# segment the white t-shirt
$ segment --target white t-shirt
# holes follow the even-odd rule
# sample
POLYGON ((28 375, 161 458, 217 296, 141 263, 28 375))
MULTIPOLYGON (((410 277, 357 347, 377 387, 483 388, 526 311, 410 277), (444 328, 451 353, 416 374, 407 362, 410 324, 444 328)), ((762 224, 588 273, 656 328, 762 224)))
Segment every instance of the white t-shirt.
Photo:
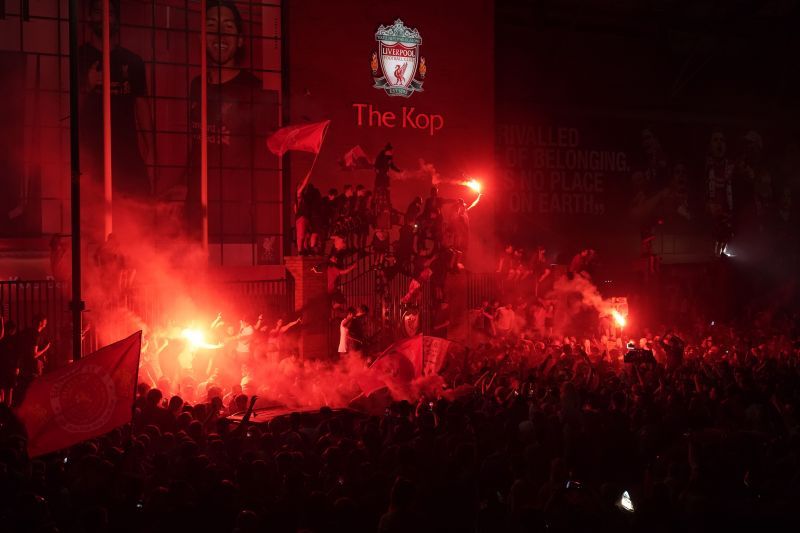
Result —
POLYGON ((347 353, 348 349, 347 348, 347 338, 349 330, 345 323, 347 320, 345 317, 340 324, 340 338, 338 350, 338 353, 347 353))
POLYGON ((515 312, 511 309, 505 307, 501 307, 497 309, 497 313, 495 323, 495 327, 499 330, 505 332, 510 331, 513 327, 515 323, 515 312))
POLYGON ((248 325, 240 330, 240 336, 237 343, 236 351, 239 353, 249 353, 251 344, 252 338, 254 334, 254 328, 252 325, 248 325))

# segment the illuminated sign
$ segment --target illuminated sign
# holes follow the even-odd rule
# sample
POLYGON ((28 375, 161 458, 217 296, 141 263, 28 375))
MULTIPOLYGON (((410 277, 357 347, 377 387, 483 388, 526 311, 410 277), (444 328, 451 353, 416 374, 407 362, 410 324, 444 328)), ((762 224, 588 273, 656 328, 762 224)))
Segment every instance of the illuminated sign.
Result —
POLYGON ((423 131, 431 136, 444 127, 444 117, 440 114, 423 113, 411 106, 403 106, 399 114, 391 111, 381 111, 371 104, 361 103, 351 104, 356 113, 356 122, 359 127, 400 128, 423 131))
POLYGON ((400 96, 408 98, 415 92, 421 92, 427 68, 424 57, 420 57, 420 47, 422 40, 419 30, 406 27, 401 19, 397 19, 393 25, 379 27, 375 35, 378 46, 378 52, 373 51, 370 64, 375 83, 373 87, 384 90, 389 96, 400 96), (378 77, 379 68, 383 75, 378 77), (418 73, 420 79, 414 78, 418 73))

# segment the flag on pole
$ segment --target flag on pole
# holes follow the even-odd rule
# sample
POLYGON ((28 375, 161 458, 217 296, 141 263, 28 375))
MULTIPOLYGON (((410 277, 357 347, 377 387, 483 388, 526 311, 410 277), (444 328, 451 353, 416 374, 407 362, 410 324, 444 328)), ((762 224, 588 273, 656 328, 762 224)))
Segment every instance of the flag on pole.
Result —
POLYGON ((141 347, 141 330, 127 338, 105 347, 68 366, 61 368, 34 381, 29 387, 16 413, 25 426, 28 436, 28 453, 32 457, 49 453, 104 434, 131 420, 137 382, 139 356, 141 347))
POLYGON ((330 119, 324 121, 315 123, 298 125, 289 125, 278 130, 267 138, 267 146, 272 153, 281 156, 287 151, 292 150, 309 152, 318 154, 321 148, 322 142, 327 128, 330 123, 330 119))
POLYGON ((358 383, 364 394, 368 395, 384 387, 397 390, 407 387, 417 378, 435 375, 441 371, 446 361, 448 354, 453 343, 445 339, 429 336, 419 335, 400 341, 392 345, 379 355, 369 368, 369 372, 359 378, 358 383))
POLYGON ((362 148, 358 144, 343 155, 339 162, 342 170, 361 170, 372 169, 375 167, 362 148))

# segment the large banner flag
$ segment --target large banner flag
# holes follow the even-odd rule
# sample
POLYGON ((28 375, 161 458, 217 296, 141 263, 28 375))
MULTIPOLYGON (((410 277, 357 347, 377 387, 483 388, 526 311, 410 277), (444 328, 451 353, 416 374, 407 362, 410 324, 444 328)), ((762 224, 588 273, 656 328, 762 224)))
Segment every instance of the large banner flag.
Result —
POLYGON ((105 347, 68 366, 61 368, 34 381, 27 390, 25 398, 16 413, 27 429, 29 455, 33 457, 59 450, 106 433, 130 421, 135 397, 141 341, 141 330, 127 338, 105 347))
POLYGON ((326 120, 321 122, 299 125, 289 125, 278 130, 267 139, 267 146, 271 152, 280 157, 290 150, 303 151, 319 154, 326 130, 331 120, 326 120))
POLYGON ((453 342, 444 339, 430 336, 417 335, 393 344, 380 355, 376 359, 369 368, 370 372, 358 381, 364 395, 368 395, 383 387, 388 387, 392 389, 401 389, 410 385, 412 381, 418 378, 438 374, 443 367, 453 342))

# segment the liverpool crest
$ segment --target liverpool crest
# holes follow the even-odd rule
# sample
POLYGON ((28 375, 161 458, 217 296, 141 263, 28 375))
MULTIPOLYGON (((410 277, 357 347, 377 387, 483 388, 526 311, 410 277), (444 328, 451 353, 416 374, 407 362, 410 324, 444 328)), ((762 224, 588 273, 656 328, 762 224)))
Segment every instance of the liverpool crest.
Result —
POLYGON ((390 96, 402 96, 408 98, 416 91, 423 91, 422 87, 427 68, 424 57, 420 59, 420 47, 422 39, 418 30, 406 27, 401 19, 397 19, 393 25, 379 27, 375 35, 378 46, 378 52, 373 52, 370 63, 375 83, 374 87, 384 90, 390 96), (379 69, 383 75, 378 77, 379 69))

